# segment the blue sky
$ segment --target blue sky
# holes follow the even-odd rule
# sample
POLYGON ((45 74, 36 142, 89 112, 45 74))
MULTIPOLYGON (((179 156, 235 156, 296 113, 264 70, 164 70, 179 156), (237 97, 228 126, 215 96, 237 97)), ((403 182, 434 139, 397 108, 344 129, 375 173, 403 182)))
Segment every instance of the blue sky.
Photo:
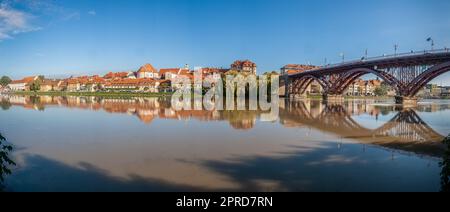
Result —
MULTIPOLYGON (((260 73, 278 69, 286 63, 309 63, 321 65, 326 57, 329 62, 340 62, 339 52, 344 52, 348 59, 360 58, 367 47, 370 56, 393 53, 395 44, 399 44, 399 51, 405 51, 429 49, 430 45, 425 39, 431 36, 435 40, 436 48, 450 47, 450 1, 446 0, 250 0, 110 0, 106 1, 94 0, 36 0, 0 0, 0 75, 8 75, 15 78, 31 75, 42 74, 50 76, 89 74, 103 74, 109 71, 135 70, 144 63, 152 63, 156 68, 169 67, 180 67, 184 65, 227 67, 236 59, 250 59, 257 63, 260 73)), ((450 74, 437 78, 436 83, 450 84, 450 74)))

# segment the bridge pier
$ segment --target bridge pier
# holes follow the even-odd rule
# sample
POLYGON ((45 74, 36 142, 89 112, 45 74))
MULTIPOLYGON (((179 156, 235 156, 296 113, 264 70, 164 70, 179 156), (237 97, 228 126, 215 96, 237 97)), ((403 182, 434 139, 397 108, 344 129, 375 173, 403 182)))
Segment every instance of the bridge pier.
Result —
POLYGON ((325 94, 323 95, 323 99, 324 101, 339 102, 343 102, 344 100, 344 96, 342 95, 333 95, 325 94))
POLYGON ((410 97, 400 96, 396 96, 395 99, 395 103, 398 104, 402 104, 404 106, 417 106, 418 98, 416 97, 410 97))

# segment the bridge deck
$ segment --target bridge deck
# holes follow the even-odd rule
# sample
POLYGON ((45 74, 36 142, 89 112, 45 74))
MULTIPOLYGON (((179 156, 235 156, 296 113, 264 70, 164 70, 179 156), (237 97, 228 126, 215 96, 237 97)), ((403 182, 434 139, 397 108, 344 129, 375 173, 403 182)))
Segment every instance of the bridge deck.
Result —
POLYGON ((352 61, 337 64, 329 65, 316 69, 299 73, 288 75, 289 78, 293 77, 293 78, 311 74, 318 75, 327 74, 335 72, 344 71, 353 69, 358 68, 383 68, 399 66, 416 65, 430 65, 450 61, 450 49, 441 49, 443 50, 427 51, 417 52, 392 55, 376 57, 352 61))

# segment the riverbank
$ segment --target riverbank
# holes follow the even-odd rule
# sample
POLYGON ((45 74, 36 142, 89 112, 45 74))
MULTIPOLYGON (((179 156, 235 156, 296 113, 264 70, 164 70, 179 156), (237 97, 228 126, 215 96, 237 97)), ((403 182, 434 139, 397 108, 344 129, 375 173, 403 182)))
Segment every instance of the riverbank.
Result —
POLYGON ((45 96, 82 96, 115 97, 168 97, 172 96, 172 92, 150 93, 142 93, 120 92, 58 92, 54 91, 46 92, 21 91, 16 91, 18 92, 12 92, 9 94, 20 95, 45 96))
MULTIPOLYGON (((385 96, 343 96, 345 100, 346 99, 367 99, 384 100, 389 100, 394 98, 395 97, 385 96)), ((311 99, 319 100, 323 99, 323 96, 321 95, 308 95, 308 98, 311 99)))

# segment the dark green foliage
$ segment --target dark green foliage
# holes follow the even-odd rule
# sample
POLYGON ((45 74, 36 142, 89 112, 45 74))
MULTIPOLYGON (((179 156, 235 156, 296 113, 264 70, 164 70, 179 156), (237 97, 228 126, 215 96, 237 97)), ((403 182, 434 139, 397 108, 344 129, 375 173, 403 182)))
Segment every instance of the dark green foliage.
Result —
POLYGON ((0 85, 5 86, 7 85, 12 81, 10 77, 6 76, 2 76, 0 79, 0 85))
POLYGON ((443 157, 442 162, 440 162, 440 166, 442 167, 441 176, 441 191, 444 192, 450 192, 450 134, 449 136, 445 138, 443 142, 447 147, 443 157))
POLYGON ((387 85, 383 84, 379 87, 375 88, 374 93, 377 96, 386 96, 388 93, 389 87, 387 85))
POLYGON ((7 167, 16 165, 14 161, 13 161, 9 158, 9 154, 13 149, 13 147, 12 146, 5 143, 6 142, 6 138, 4 138, 0 133, 0 185, 2 184, 6 175, 10 175, 11 174, 11 170, 7 167))
POLYGON ((36 80, 30 84, 30 90, 33 91, 39 91, 40 89, 41 82, 38 78, 38 80, 36 80))

